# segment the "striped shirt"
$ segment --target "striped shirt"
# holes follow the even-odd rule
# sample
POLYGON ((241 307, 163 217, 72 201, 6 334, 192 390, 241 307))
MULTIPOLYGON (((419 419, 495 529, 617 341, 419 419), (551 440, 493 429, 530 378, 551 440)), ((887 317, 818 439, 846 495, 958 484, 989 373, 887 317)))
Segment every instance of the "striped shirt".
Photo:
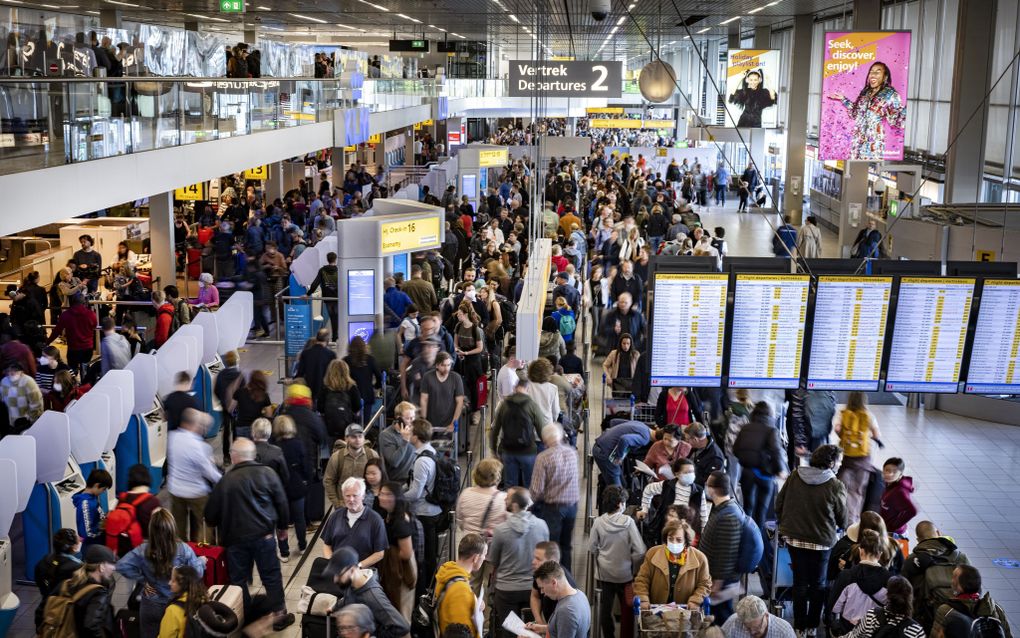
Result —
POLYGON ((580 496, 578 470, 578 457, 575 449, 562 443, 544 450, 536 458, 530 488, 533 499, 537 502, 556 505, 574 505, 579 502, 580 496))
POLYGON ((899 638, 925 638, 925 633, 921 625, 905 616, 891 613, 883 609, 873 609, 868 611, 863 620, 855 626, 853 630, 843 638, 872 638, 882 627, 887 626, 895 627, 906 619, 907 620, 901 632, 894 632, 890 634, 899 638), (878 617, 880 612, 883 618, 878 617))

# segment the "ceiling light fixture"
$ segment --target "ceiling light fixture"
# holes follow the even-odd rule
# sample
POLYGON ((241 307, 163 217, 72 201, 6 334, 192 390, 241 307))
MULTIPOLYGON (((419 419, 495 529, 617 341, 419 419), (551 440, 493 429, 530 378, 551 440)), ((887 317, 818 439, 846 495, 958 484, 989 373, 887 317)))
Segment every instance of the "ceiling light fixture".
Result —
POLYGON ((767 7, 771 7, 779 4, 780 2, 780 0, 775 0, 766 5, 767 7))
POLYGON ((514 22, 516 23, 520 23, 519 19, 513 14, 509 14, 509 18, 514 22))
POLYGON ((705 27, 697 32, 697 34, 703 34, 708 32, 709 30, 710 32, 710 27, 705 27))
POLYGON ((256 8, 261 11, 271 11, 273 10, 269 7, 265 6, 257 6, 256 8))
POLYGON ((228 22, 228 20, 220 18, 208 16, 202 14, 186 13, 184 15, 204 20, 210 20, 220 22, 228 22))
POLYGON ((141 6, 134 3, 126 2, 119 0, 105 0, 105 2, 112 4, 123 6, 133 7, 137 8, 141 6))
POLYGON ((736 16, 729 19, 725 20, 720 23, 720 25, 725 25, 737 20, 739 20, 740 16, 736 16))
POLYGON ((617 22, 617 26, 619 26, 623 24, 626 19, 626 16, 621 16, 617 22))
POLYGON ((760 7, 759 7, 748 11, 749 14, 754 14, 763 10, 768 5, 760 7))
POLYGON ((365 29, 358 28, 347 25, 341 24, 340 25, 339 23, 335 25, 341 28, 354 31, 365 32, 365 29))
POLYGON ((288 14, 292 16, 301 19, 318 23, 323 24, 329 23, 327 22, 329 21, 301 14, 291 13, 288 14))
POLYGON ((396 13, 397 16, 410 21, 417 23, 421 23, 421 21, 407 15, 400 13, 396 13))

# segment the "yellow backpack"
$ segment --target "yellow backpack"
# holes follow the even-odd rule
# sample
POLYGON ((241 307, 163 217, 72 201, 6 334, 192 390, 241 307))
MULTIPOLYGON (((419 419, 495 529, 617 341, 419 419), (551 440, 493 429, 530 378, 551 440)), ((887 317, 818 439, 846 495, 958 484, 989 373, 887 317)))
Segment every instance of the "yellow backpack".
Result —
POLYGON ((865 457, 869 456, 870 432, 870 419, 867 412, 844 409, 841 414, 840 437, 840 445, 846 457, 865 457))

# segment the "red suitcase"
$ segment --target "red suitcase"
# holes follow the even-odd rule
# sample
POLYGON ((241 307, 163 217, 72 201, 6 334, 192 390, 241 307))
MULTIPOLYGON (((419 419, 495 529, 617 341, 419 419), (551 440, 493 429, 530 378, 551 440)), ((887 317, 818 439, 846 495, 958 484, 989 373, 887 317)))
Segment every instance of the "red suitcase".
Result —
POLYGON ((213 229, 209 227, 202 227, 197 232, 197 237, 199 245, 205 246, 213 236, 213 229))
POLYGON ((188 278, 193 281, 197 281, 202 272, 202 250, 198 248, 189 248, 187 251, 187 256, 188 278))
POLYGON ((204 543, 199 543, 189 542, 188 544, 193 550, 197 556, 206 558, 204 581, 207 588, 219 585, 229 585, 230 581, 227 565, 226 552, 223 547, 204 543))

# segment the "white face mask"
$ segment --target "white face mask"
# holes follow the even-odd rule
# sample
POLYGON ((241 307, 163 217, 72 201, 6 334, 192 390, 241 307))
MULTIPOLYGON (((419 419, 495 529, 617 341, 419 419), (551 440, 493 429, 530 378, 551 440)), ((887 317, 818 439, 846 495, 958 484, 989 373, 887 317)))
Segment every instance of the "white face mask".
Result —
POLYGON ((678 555, 682 553, 684 549, 684 543, 671 543, 667 542, 666 546, 668 551, 674 555, 678 555))
POLYGON ((678 481, 681 485, 688 486, 692 485, 695 480, 695 473, 683 473, 678 476, 678 481))
POLYGON ((198 284, 199 288, 203 288, 206 286, 205 282, 201 281, 199 281, 198 284))
POLYGON ((62 385, 58 383, 54 383, 52 386, 53 391, 59 393, 63 390, 62 385))
POLYGON ((38 362, 40 366, 47 366, 50 362, 49 358, 45 356, 42 356, 38 358, 38 362))

